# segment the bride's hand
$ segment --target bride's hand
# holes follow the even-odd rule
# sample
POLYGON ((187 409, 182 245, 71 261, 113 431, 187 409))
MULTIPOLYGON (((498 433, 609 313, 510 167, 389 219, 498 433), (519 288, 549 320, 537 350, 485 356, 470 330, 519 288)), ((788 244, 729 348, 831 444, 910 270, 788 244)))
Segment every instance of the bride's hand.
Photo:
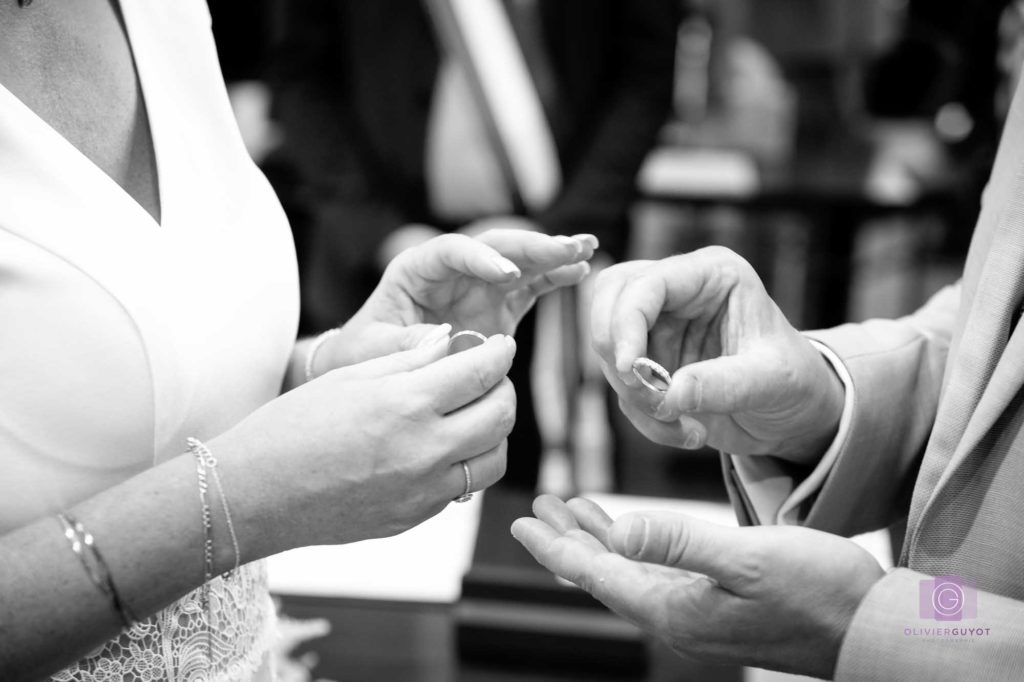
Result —
POLYGON ((486 232, 475 238, 454 234, 440 236, 402 253, 391 262, 374 292, 356 315, 333 337, 318 350, 315 374, 389 353, 413 348, 439 331, 437 325, 451 324, 455 331, 470 329, 486 335, 514 333, 517 325, 539 296, 559 288, 578 284, 589 272, 589 260, 597 246, 597 239, 591 235, 551 237, 540 233, 511 229, 499 229, 486 232))
POLYGON ((261 556, 302 545, 343 543, 397 534, 429 518, 465 491, 464 460, 469 465, 474 492, 495 483, 505 472, 506 438, 514 423, 516 404, 514 388, 506 377, 516 349, 511 337, 496 335, 481 346, 447 357, 444 339, 432 345, 332 371, 268 403, 208 445, 217 456, 233 507, 239 507, 235 521, 246 556, 261 556))

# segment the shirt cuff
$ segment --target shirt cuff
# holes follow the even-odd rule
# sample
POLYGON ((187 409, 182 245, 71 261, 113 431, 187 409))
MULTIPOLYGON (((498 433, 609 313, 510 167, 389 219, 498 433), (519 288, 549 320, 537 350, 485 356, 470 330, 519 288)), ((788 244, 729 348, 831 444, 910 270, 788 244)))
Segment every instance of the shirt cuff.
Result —
POLYGON ((809 476, 797 484, 779 461, 771 457, 730 455, 738 482, 744 489, 757 522, 781 525, 800 525, 800 511, 803 504, 818 493, 831 470, 850 431, 854 399, 854 389, 851 375, 839 357, 828 347, 812 339, 807 339, 829 362, 843 384, 845 391, 844 404, 836 436, 809 476))

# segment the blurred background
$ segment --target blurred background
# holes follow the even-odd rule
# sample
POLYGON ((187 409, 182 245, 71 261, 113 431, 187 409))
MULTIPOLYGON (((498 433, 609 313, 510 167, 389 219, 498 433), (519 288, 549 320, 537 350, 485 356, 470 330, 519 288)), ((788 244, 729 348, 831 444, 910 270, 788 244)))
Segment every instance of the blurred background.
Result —
MULTIPOLYGON (((597 267, 635 258, 656 259, 710 245, 726 245, 750 260, 793 325, 805 329, 910 313, 940 287, 958 278, 1002 125, 1024 58, 1024 3, 1010 0, 369 0, 209 0, 224 75, 246 145, 273 184, 292 222, 303 287, 302 332, 312 334, 338 325, 356 310, 393 255, 438 233, 510 227, 560 234, 595 233, 603 244, 597 267)), ((764 672, 713 668, 673 658, 573 593, 530 569, 506 530, 536 491, 596 495, 614 509, 663 504, 730 523, 718 452, 682 453, 649 444, 617 412, 586 342, 588 284, 576 291, 546 298, 523 324, 514 376, 521 402, 506 480, 470 510, 442 518, 421 536, 343 554, 307 554, 278 561, 276 579, 287 614, 328 619, 332 634, 299 645, 298 678, 429 680, 582 679, 781 680, 764 672), (404 569, 391 578, 372 568, 382 557, 404 569), (366 576, 344 583, 354 561, 371 567, 366 576), (449 555, 450 564, 435 566, 412 553, 449 555)), ((902 536, 898 530, 867 540, 885 562, 902 536)), ((321 620, 296 624, 296 642, 327 627, 321 620)))

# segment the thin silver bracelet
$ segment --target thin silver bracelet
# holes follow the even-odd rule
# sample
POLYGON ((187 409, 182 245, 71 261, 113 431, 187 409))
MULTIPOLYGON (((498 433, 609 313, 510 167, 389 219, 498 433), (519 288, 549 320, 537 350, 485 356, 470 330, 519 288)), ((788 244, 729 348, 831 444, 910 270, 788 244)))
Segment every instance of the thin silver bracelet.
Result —
POLYGON ((101 592, 110 599, 126 630, 131 628, 138 622, 119 594, 114 583, 108 566, 99 550, 91 533, 85 529, 84 525, 76 520, 67 512, 57 513, 57 518, 61 524, 66 538, 72 550, 77 556, 90 579, 101 592))
MULTIPOLYGON (((204 498, 204 483, 208 480, 207 475, 212 478, 217 491, 231 541, 234 554, 233 568, 227 574, 227 578, 239 569, 240 561, 240 550, 228 502, 221 483, 216 459, 206 445, 197 439, 189 437, 187 441, 188 451, 194 455, 203 472, 199 474, 200 482, 200 493, 204 506, 204 532, 206 528, 206 513, 208 509, 208 504, 204 498)), ((212 516, 210 516, 209 536, 211 543, 211 550, 209 560, 209 570, 211 574, 207 579, 211 579, 213 570, 212 562, 212 516)), ((204 546, 204 559, 206 558, 204 546)))
POLYGON ((203 606, 205 610, 208 605, 207 587, 213 576, 213 563, 214 553, 212 515, 208 499, 207 463, 202 451, 194 445, 200 442, 191 438, 187 440, 188 452, 195 457, 197 465, 197 475, 204 539, 203 543, 204 577, 203 606))
POLYGON ((311 344, 307 352, 304 365, 304 378, 307 383, 314 379, 313 366, 315 361, 316 355, 324 344, 333 337, 340 333, 341 327, 336 327, 328 330, 318 335, 311 344))

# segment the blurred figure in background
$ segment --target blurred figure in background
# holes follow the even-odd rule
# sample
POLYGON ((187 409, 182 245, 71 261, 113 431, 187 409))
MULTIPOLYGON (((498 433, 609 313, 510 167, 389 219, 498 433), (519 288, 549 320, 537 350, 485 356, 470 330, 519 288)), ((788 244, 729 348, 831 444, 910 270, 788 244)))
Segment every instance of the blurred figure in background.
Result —
MULTIPOLYGON (((634 196, 634 177, 669 112, 679 3, 645 0, 492 1, 508 24, 525 62, 557 156, 552 196, 520 206, 500 177, 501 149, 495 149, 487 111, 480 111, 479 86, 463 78, 466 66, 430 15, 445 2, 307 0, 287 4, 283 47, 271 70, 275 114, 284 136, 280 155, 297 169, 301 180, 284 204, 302 207, 293 217, 303 281, 302 327, 310 333, 333 326, 350 316, 383 267, 396 253, 441 231, 511 225, 551 233, 594 232, 613 259, 620 255, 625 243, 627 209, 634 196)), ((529 391, 522 390, 512 451, 517 452, 507 480, 533 486, 541 444, 529 391)), ((529 353, 522 345, 516 371, 519 386, 528 386, 529 353)), ((500 46, 491 41, 485 54, 502 54, 500 46)), ((528 321, 519 338, 527 341, 532 333, 528 321)))

